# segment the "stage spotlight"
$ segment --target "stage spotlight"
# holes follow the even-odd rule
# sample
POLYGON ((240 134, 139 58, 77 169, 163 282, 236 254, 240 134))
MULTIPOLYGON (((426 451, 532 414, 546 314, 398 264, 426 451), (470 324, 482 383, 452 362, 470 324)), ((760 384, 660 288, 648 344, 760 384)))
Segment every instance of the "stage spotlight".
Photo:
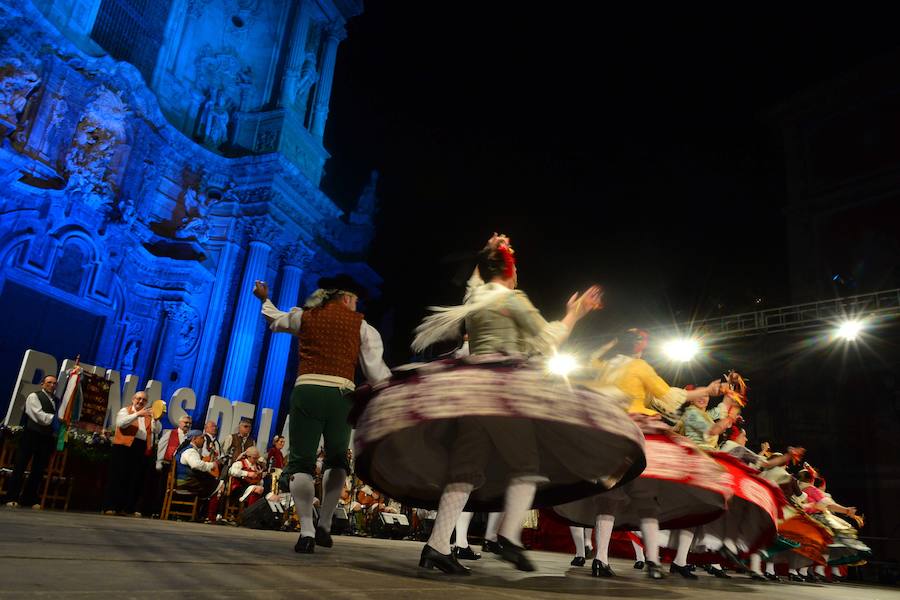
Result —
POLYGON ((574 356, 567 354, 556 354, 548 360, 547 367, 550 372, 558 376, 566 377, 578 367, 577 361, 574 356))
POLYGON ((672 340, 664 344, 663 349, 667 357, 674 362, 689 362, 695 357, 700 350, 700 342, 694 339, 686 338, 680 339, 672 340))
POLYGON ((853 341, 857 339, 863 328, 863 323, 858 320, 849 320, 841 323, 836 330, 835 336, 846 341, 853 341))

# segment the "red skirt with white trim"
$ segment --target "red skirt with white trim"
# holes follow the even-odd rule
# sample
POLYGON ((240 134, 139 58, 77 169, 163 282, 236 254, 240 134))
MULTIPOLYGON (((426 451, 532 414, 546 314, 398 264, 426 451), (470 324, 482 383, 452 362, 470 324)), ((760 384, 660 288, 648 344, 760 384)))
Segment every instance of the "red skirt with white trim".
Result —
POLYGON ((714 452, 710 456, 728 473, 733 495, 730 500, 726 511, 719 518, 702 526, 695 536, 694 548, 699 552, 705 550, 714 552, 719 550, 726 539, 732 540, 740 552, 752 553, 770 544, 775 538, 777 531, 777 525, 782 516, 782 511, 787 502, 781 490, 771 482, 759 476, 759 472, 728 453, 714 452))
POLYGON ((642 415, 631 414, 631 418, 640 426, 646 440, 647 467, 637 480, 612 492, 555 507, 556 513, 571 522, 586 527, 593 527, 598 514, 614 514, 616 529, 637 530, 643 517, 656 517, 662 529, 674 529, 694 527, 713 520, 721 516, 732 493, 731 479, 726 471, 690 440, 671 431, 670 427, 661 421, 642 415))

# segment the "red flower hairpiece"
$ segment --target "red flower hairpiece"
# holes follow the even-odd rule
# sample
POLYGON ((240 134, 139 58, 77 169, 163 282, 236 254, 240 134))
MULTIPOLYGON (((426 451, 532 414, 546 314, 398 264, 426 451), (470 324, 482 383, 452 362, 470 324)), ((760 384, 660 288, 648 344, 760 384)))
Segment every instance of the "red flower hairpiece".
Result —
POLYGON ((512 248, 506 244, 502 244, 497 247, 497 251, 501 254, 504 264, 503 276, 506 278, 512 278, 515 271, 515 263, 514 252, 512 248))

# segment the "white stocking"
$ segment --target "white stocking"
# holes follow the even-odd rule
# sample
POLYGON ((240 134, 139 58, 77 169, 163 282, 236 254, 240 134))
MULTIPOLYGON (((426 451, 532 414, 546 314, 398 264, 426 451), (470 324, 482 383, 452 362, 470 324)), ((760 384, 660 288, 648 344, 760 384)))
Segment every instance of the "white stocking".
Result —
POLYGON ((469 544, 467 538, 469 526, 473 518, 474 514, 473 512, 462 512, 457 520, 455 528, 456 534, 456 540, 455 544, 457 548, 468 548, 469 544))
POLYGON ((325 471, 323 479, 323 496, 320 508, 318 525, 326 531, 331 532, 332 518, 336 507, 344 488, 347 477, 347 473, 344 469, 338 468, 333 468, 325 471))
POLYGON ((315 526, 313 520, 313 500, 315 491, 313 477, 306 473, 296 473, 291 476, 289 487, 294 503, 297 516, 300 521, 301 533, 301 537, 315 537, 315 526))
POLYGON ((469 483, 450 483, 445 487, 439 502, 438 512, 427 544, 441 554, 446 555, 450 553, 450 538, 460 515, 474 486, 469 483))
POLYGON ((646 559, 644 553, 643 547, 636 542, 632 540, 632 544, 636 557, 636 561, 646 562, 646 559))
POLYGON ((500 522, 503 512, 490 512, 488 515, 484 539, 487 541, 496 542, 500 522))
POLYGON ((640 522, 640 527, 644 544, 647 561, 659 565, 659 544, 658 540, 659 528, 659 524, 657 518, 642 518, 640 522))
POLYGON ((678 544, 676 554, 672 564, 681 567, 686 566, 688 556, 694 537, 694 530, 678 530, 678 544))
POLYGON ((595 558, 605 564, 608 564, 609 560, 608 554, 610 541, 615 519, 614 515, 597 515, 595 525, 596 538, 595 553, 595 558))
POLYGON ((757 553, 753 553, 750 557, 750 569, 752 573, 761 574, 761 556, 757 553))
POLYGON ((571 526, 569 528, 571 536, 575 546, 575 556, 583 558, 585 557, 585 545, 584 528, 571 526))
POLYGON ((517 546, 522 546, 521 537, 522 526, 527 512, 531 507, 536 491, 536 482, 513 479, 507 487, 504 506, 504 517, 499 530, 499 534, 517 546))

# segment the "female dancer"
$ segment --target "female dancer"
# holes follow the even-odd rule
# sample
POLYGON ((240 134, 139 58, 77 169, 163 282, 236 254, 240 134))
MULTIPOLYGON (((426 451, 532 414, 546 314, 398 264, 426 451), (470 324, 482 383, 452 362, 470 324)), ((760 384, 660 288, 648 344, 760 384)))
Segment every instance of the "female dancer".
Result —
POLYGON ((552 505, 589 495, 635 477, 644 467, 643 436, 618 407, 623 397, 615 388, 598 391, 577 390, 547 372, 544 361, 532 357, 551 354, 583 316, 601 307, 599 287, 569 298, 563 320, 548 323, 517 287, 517 271, 512 249, 506 236, 493 236, 481 253, 464 305, 437 310, 421 324, 412 348, 417 351, 456 334, 465 322, 471 356, 400 368, 390 382, 374 387, 371 397, 359 399, 356 438, 357 473, 395 499, 417 506, 438 506, 438 516, 418 564, 453 574, 470 573, 450 554, 450 537, 462 510, 505 510, 497 538, 500 557, 524 571, 534 570, 520 543, 522 523, 528 508, 552 505))
POLYGON ((622 528, 641 529, 648 576, 653 579, 663 578, 659 563, 659 529, 694 525, 713 519, 724 510, 729 489, 722 470, 685 438, 673 434, 660 417, 661 412, 671 413, 685 401, 720 394, 718 379, 705 388, 687 390, 671 387, 641 358, 649 337, 645 331, 630 329, 598 352, 592 365, 597 369, 596 378, 582 384, 591 387, 613 384, 627 394, 629 399, 628 412, 642 430, 647 439, 647 468, 640 477, 618 491, 555 507, 555 511, 569 521, 586 526, 594 522, 596 535, 596 555, 592 565, 592 576, 609 577, 614 575, 608 563, 608 548, 614 524, 622 528))

